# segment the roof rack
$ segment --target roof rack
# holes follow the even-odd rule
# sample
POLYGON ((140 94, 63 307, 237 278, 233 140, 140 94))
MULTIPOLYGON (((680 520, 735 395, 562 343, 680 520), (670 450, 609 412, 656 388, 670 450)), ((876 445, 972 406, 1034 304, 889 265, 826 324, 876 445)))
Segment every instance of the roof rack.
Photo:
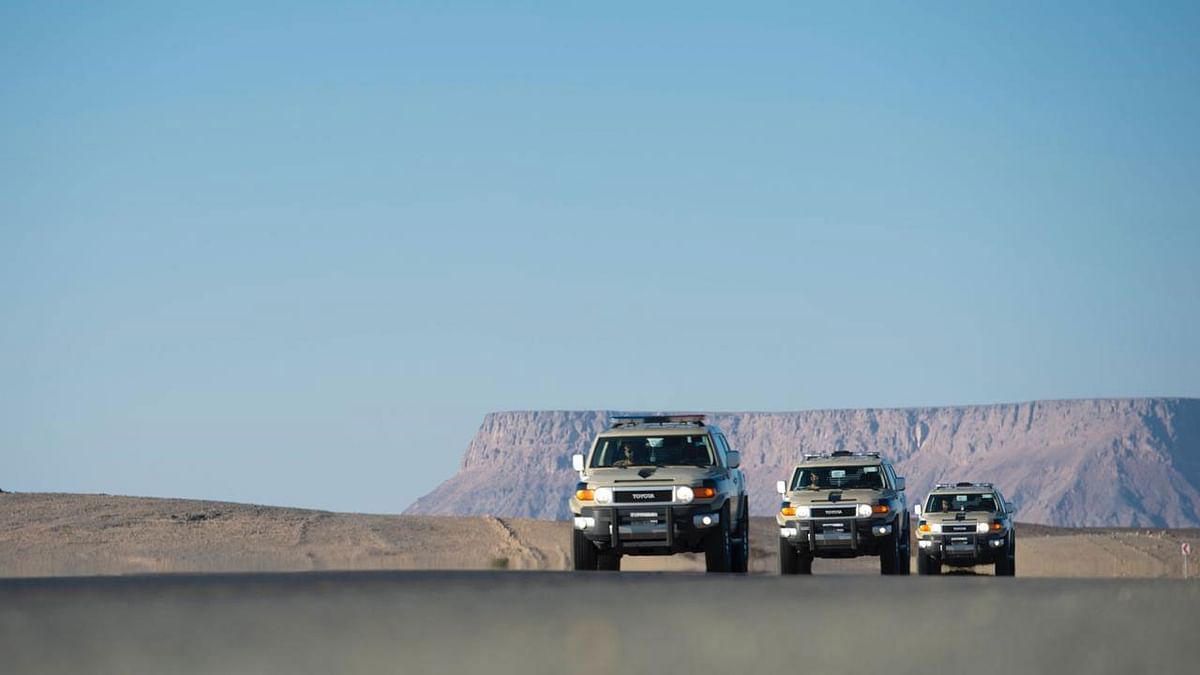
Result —
POLYGON ((829 453, 803 453, 803 460, 836 458, 851 457, 866 457, 878 459, 882 456, 877 451, 863 452, 853 452, 840 450, 829 453))
POLYGON ((705 414, 683 414, 681 415, 611 415, 611 428, 617 428, 640 425, 656 424, 661 425, 673 424, 682 425, 693 425, 699 427, 705 427, 705 414))
POLYGON ((934 489, 942 489, 966 487, 989 488, 993 488, 995 484, 988 482, 972 482, 967 481, 963 482, 938 483, 934 485, 934 489))

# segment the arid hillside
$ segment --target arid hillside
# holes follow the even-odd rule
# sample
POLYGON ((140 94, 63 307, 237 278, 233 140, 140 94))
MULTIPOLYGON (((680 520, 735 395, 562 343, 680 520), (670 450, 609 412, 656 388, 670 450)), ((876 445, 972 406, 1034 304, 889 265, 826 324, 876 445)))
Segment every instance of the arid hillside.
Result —
MULTIPOLYGON (((524 569, 563 570, 569 568, 570 525, 566 522, 488 517, 439 517, 348 514, 219 502, 92 495, 0 493, 0 577, 192 572, 412 569, 524 569)), ((1022 525, 1018 551, 1018 576, 1177 577, 1181 575, 1180 543, 1187 540, 1200 550, 1200 530, 1122 529, 1075 530, 1022 525)), ((777 568, 774 522, 757 517, 752 524, 752 573, 774 573, 777 568)), ((667 558, 627 558, 621 565, 626 570, 702 570, 700 557, 687 555, 667 558)), ((877 574, 874 558, 845 561, 817 561, 816 573, 877 574)))
MULTIPOLYGON (((939 480, 993 481, 1021 506, 1020 520, 1068 527, 1200 527, 1200 399, 1115 399, 1035 402, 1004 405, 872 410, 836 410, 775 413, 710 413, 709 420, 723 428, 741 454, 752 491, 752 509, 759 515, 770 515, 778 504, 773 482, 788 475, 802 452, 877 451, 893 460, 908 480, 910 501, 918 499, 939 480)), ((466 450, 459 472, 405 511, 413 515, 471 515, 566 519, 566 497, 577 479, 570 467, 570 454, 587 450, 595 434, 605 427, 612 411, 538 411, 488 414, 466 450)))

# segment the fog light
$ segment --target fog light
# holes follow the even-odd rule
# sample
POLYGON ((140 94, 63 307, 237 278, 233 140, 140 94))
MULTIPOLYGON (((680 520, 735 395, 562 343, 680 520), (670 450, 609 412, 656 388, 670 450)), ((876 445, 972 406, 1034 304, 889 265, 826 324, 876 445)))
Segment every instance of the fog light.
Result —
POLYGON ((709 527, 720 522, 720 518, 719 514, 713 513, 708 513, 704 514, 697 514, 693 516, 693 525, 696 527, 709 527))
POLYGON ((784 528, 779 528, 780 536, 784 538, 788 538, 796 536, 798 532, 797 528, 791 527, 786 527, 784 528))
POLYGON ((712 520, 711 516, 706 515, 701 518, 701 522, 705 525, 707 526, 712 524, 712 520))
POLYGON ((994 539, 989 542, 990 546, 994 548, 998 548, 1004 545, 1004 539, 994 539))
POLYGON ((595 519, 592 517, 574 517, 574 527, 578 530, 585 530, 595 526, 595 519))
POLYGON ((892 529, 891 525, 884 525, 882 526, 875 526, 871 529, 876 536, 883 536, 891 533, 892 529))
POLYGON ((918 544, 919 548, 928 548, 932 546, 933 542, 930 540, 918 540, 918 544))

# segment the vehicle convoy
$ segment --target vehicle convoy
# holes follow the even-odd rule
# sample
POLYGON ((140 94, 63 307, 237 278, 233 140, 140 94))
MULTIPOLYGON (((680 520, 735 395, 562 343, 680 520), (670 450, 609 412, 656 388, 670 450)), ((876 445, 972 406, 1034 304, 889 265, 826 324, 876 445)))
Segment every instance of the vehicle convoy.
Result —
POLYGON ((749 510, 745 478, 739 468, 740 454, 731 448, 720 428, 706 423, 704 415, 669 415, 661 416, 614 416, 608 429, 598 434, 587 454, 573 455, 573 467, 581 477, 569 501, 573 519, 573 565, 576 570, 619 570, 622 556, 669 555, 684 552, 704 552, 707 572, 747 572, 749 555, 749 510))
POLYGON ((914 512, 918 517, 917 540, 918 544, 917 565, 919 575, 940 574, 943 565, 958 567, 993 564, 996 576, 1015 576, 1015 525, 1012 518, 1016 508, 1004 499, 1000 491, 990 483, 938 483, 927 497, 923 509, 920 504, 914 506, 914 512))
POLYGON ((857 453, 839 451, 829 454, 806 454, 788 481, 778 481, 777 490, 784 498, 778 513, 780 574, 812 574, 813 558, 848 558, 864 556, 879 556, 881 574, 907 575, 910 571, 910 525, 904 492, 905 479, 897 476, 891 463, 876 453, 857 453))

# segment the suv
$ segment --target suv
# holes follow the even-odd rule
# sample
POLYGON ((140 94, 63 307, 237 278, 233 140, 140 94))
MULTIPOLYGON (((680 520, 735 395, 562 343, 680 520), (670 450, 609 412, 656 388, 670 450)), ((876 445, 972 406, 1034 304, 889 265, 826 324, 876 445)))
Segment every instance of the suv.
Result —
POLYGON ((665 416, 614 416, 609 428, 598 435, 587 455, 573 455, 573 466, 581 477, 569 502, 573 517, 573 565, 576 570, 618 570, 623 555, 669 555, 682 552, 703 552, 708 572, 747 572, 749 554, 749 524, 748 495, 738 452, 732 449, 720 429, 705 423, 704 415, 673 415, 665 416))
POLYGON ((940 574, 942 566, 966 567, 984 564, 994 564, 995 576, 1013 576, 1015 572, 1015 529, 1012 517, 1016 508, 1004 499, 1000 491, 990 483, 959 482, 938 484, 928 495, 923 509, 919 503, 912 508, 918 517, 918 574, 940 574))
POLYGON ((857 453, 838 451, 831 454, 816 455, 806 454, 794 470, 790 481, 778 481, 777 490, 784 498, 778 513, 780 574, 811 574, 813 558, 848 558, 864 556, 879 556, 881 573, 906 575, 910 572, 909 521, 904 493, 905 479, 897 476, 891 463, 876 453, 857 453))

